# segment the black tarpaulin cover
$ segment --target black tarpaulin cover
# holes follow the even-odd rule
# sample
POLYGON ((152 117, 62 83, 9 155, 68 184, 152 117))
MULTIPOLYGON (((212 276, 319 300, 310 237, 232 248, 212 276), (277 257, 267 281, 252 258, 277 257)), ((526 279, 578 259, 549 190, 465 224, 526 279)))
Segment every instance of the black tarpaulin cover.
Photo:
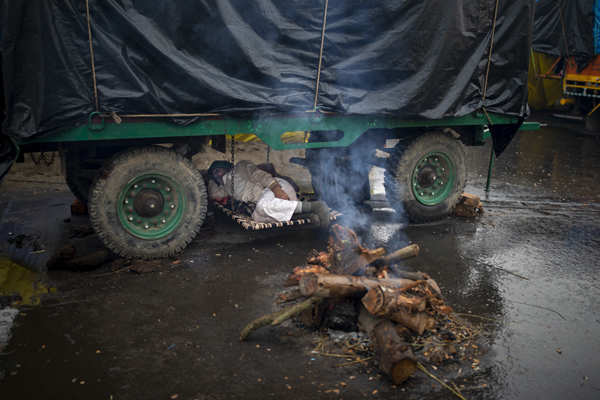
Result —
MULTIPOLYGON (((89 0, 98 97, 100 111, 126 114, 219 113, 234 116, 305 111, 313 109, 318 84, 317 109, 341 114, 370 114, 429 119, 466 115, 485 106, 489 112, 521 116, 526 113, 528 60, 534 5, 534 0, 500 0, 485 99, 484 93, 496 0, 328 0, 320 77, 318 73, 326 0, 149 0, 89 0)), ((85 0, 1 0, 1 44, 7 115, 3 132, 18 139, 66 128, 85 122, 95 105, 85 0)))
POLYGON ((536 5, 533 40, 532 46, 535 51, 555 56, 573 56, 580 65, 587 64, 595 54, 595 44, 594 33, 596 0, 539 0, 536 5))

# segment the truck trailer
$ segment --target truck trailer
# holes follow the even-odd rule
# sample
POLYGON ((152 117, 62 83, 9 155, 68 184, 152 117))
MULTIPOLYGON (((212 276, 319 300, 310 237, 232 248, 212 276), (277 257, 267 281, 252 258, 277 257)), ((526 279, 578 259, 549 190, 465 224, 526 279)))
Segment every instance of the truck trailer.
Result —
POLYGON ((311 173, 315 192, 333 207, 341 200, 361 203, 368 194, 368 166, 382 163, 374 154, 391 138, 397 143, 385 163, 385 186, 388 203, 419 223, 446 217, 457 203, 466 182, 465 147, 483 145, 491 135, 494 153, 499 156, 519 130, 536 128, 527 122, 527 78, 535 1, 499 0, 383 0, 379 2, 355 0, 255 0, 153 1, 127 0, 2 0, 1 60, 5 115, 0 143, 0 172, 3 176, 20 153, 60 150, 68 183, 75 196, 88 205, 92 226, 108 248, 124 257, 156 258, 174 255, 190 243, 204 222, 208 203, 205 180, 189 159, 206 145, 225 151, 226 138, 248 133, 256 135, 273 150, 307 149, 303 163, 311 173), (293 142, 285 139, 288 132, 302 132, 293 142))

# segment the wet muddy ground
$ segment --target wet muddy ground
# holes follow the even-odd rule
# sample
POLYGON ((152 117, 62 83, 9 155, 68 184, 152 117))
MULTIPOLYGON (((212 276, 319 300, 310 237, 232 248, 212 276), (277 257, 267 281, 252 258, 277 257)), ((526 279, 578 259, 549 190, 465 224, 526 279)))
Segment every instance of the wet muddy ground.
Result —
MULTIPOLYGON (((393 387, 373 364, 339 367, 341 360, 310 353, 319 335, 290 325, 258 331, 246 342, 238 342, 239 331, 248 321, 273 310, 273 299, 292 267, 302 264, 311 248, 323 249, 326 237, 311 230, 249 234, 219 215, 176 261, 169 260, 157 271, 147 273, 111 272, 109 265, 92 271, 51 271, 44 275, 47 284, 56 288, 39 306, 22 306, 12 329, 13 337, 0 356, 0 392, 3 398, 88 399, 376 398, 447 399, 453 395, 419 372, 404 386, 393 387)), ((428 272, 440 284, 449 304, 482 330, 480 342, 483 353, 477 370, 469 363, 448 365, 435 372, 457 383, 467 399, 600 398, 600 271, 600 137, 585 134, 578 126, 538 116, 550 123, 539 132, 521 133, 496 164, 492 192, 485 202, 486 215, 476 220, 450 219, 434 224, 405 226, 384 210, 372 213, 373 225, 361 235, 368 245, 394 249, 409 241, 421 244, 422 255, 406 263, 406 269, 428 272)), ((101 248, 94 236, 71 238, 74 227, 86 225, 85 218, 70 218, 69 206, 73 199, 59 178, 43 177, 38 183, 18 184, 19 179, 35 180, 35 174, 24 178, 17 168, 0 187, 0 245, 4 253, 34 269, 43 267, 52 250, 67 242, 82 241, 88 249, 101 248), (25 233, 21 249, 6 240, 25 233), (32 250, 36 244, 46 252, 32 250)), ((470 192, 482 195, 489 151, 488 147, 469 149, 470 192)))

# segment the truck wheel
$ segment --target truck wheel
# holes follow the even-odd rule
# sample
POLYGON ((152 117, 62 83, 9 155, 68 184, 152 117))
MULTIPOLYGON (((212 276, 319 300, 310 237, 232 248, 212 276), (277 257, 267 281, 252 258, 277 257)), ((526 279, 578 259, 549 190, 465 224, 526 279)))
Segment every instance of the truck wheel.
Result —
POLYGON ((128 258, 140 258, 149 259, 173 256, 183 250, 195 237, 204 221, 207 207, 207 195, 205 183, 200 173, 191 162, 174 151, 159 147, 145 147, 125 151, 109 161, 94 183, 90 192, 89 209, 90 219, 93 227, 106 246, 118 255, 128 258))
POLYGON ((405 146, 398 145, 389 160, 385 176, 385 188, 388 201, 400 215, 406 213, 409 219, 414 222, 425 222, 437 220, 446 217, 452 212, 462 193, 466 182, 465 151, 462 143, 448 134, 440 132, 430 132, 417 137, 405 146))

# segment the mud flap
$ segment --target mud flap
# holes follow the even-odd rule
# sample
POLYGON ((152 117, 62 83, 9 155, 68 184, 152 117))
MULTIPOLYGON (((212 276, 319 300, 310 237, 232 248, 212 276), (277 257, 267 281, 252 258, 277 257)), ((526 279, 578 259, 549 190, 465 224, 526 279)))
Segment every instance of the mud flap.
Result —
POLYGON ((491 135, 493 140, 493 144, 496 157, 498 157, 502 154, 513 139, 520 128, 524 121, 521 118, 517 124, 495 125, 490 126, 491 135))

